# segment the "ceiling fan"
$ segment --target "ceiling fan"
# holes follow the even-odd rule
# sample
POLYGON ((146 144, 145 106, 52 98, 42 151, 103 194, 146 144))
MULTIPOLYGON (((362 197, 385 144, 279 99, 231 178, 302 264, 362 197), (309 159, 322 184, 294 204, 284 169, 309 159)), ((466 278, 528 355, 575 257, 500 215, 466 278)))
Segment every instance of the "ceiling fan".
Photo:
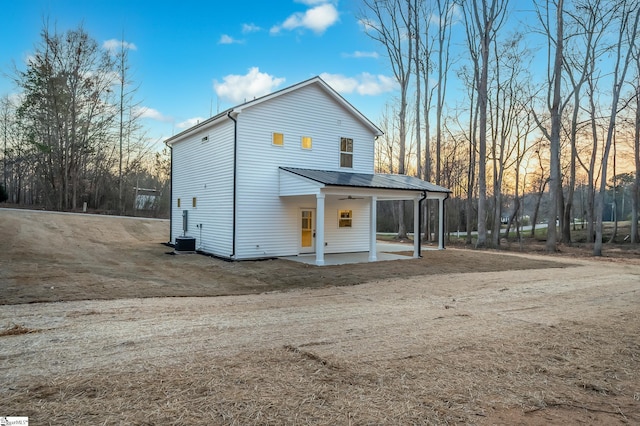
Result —
POLYGON ((354 197, 350 195, 344 198, 340 198, 339 200, 350 200, 363 199, 363 197, 354 197))

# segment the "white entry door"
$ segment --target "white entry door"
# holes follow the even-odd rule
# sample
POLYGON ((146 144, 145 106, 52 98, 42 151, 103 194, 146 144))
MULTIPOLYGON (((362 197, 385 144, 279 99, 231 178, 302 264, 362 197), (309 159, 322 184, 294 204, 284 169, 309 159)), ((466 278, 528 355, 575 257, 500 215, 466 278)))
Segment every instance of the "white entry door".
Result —
POLYGON ((315 252, 315 209, 300 209, 300 222, 301 226, 300 231, 300 253, 311 253, 315 252))

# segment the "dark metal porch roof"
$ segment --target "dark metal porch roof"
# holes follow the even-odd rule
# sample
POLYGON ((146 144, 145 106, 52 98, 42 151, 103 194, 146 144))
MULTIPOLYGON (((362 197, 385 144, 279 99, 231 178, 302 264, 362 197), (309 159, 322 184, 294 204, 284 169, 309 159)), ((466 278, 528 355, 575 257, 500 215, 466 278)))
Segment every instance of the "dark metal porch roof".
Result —
POLYGON ((411 176, 391 174, 369 174, 307 169, 287 167, 280 167, 280 169, 325 185, 334 186, 383 189, 413 191, 424 191, 434 193, 450 193, 451 190, 411 176))

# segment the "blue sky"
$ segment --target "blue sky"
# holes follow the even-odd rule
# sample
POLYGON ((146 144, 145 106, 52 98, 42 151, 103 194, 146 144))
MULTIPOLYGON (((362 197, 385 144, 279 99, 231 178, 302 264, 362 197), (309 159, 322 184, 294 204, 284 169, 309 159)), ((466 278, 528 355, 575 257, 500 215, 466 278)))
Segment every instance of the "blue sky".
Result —
POLYGON ((385 58, 379 55, 379 46, 365 34, 358 20, 359 1, 355 0, 200 1, 118 0, 0 0, 3 12, 0 19, 0 96, 16 94, 18 90, 6 74, 11 74, 14 66, 24 70, 24 62, 39 41, 44 21, 59 32, 77 28, 81 24, 98 43, 102 44, 124 39, 131 48, 129 55, 134 80, 139 84, 138 98, 145 111, 144 123, 152 139, 160 141, 217 111, 309 78, 320 75, 358 109, 374 121, 379 115, 385 102, 393 97, 395 87, 385 58))

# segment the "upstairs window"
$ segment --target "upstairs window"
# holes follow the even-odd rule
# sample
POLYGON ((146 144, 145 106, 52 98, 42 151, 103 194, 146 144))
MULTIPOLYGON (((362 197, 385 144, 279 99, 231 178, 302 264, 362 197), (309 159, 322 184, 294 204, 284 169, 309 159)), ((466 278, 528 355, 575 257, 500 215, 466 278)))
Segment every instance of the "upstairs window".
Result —
POLYGON ((284 142, 284 135, 281 133, 275 133, 274 131, 272 138, 272 144, 276 146, 283 146, 284 142))
POLYGON ((353 168, 353 139, 349 138, 342 137, 340 147, 340 167, 349 168, 353 168))
POLYGON ((304 149, 311 149, 312 147, 312 138, 308 136, 303 136, 301 140, 301 147, 304 149))

